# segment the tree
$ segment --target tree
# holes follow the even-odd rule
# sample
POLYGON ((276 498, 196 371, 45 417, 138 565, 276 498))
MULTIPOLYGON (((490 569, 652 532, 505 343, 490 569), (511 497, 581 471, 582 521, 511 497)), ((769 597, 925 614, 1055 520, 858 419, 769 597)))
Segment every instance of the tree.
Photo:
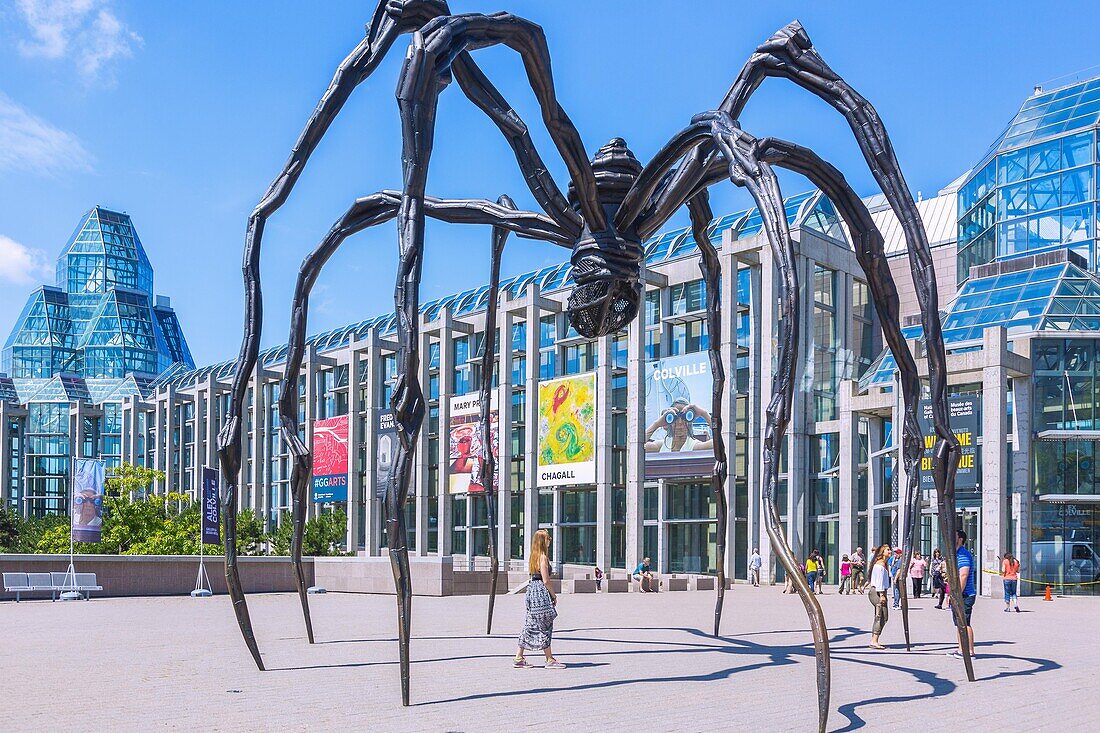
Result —
POLYGON ((12 508, 6 506, 0 508, 0 552, 15 552, 18 543, 22 520, 12 508))
MULTIPOLYGON (((339 548, 345 537, 347 518, 346 513, 340 508, 307 520, 303 535, 303 556, 326 556, 343 554, 339 548)), ((292 523, 288 518, 269 535, 273 555, 289 555, 292 536, 292 523)))
POLYGON ((243 510, 237 514, 237 550, 240 555, 263 555, 263 545, 265 538, 262 520, 251 510, 243 510))
POLYGON ((140 466, 123 463, 111 470, 105 480, 105 493, 109 496, 144 496, 153 482, 163 482, 166 478, 165 472, 140 466))
POLYGON ((339 548, 346 535, 347 517, 345 512, 339 508, 331 512, 323 513, 307 522, 305 528, 303 542, 303 553, 312 556, 322 556, 342 554, 339 548))

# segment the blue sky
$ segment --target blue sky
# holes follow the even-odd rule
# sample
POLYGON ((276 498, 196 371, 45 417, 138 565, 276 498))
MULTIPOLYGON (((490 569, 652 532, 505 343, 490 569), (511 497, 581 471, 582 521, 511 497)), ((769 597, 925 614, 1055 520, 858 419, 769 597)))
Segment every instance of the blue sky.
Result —
MULTIPOLYGON (((184 3, 93 0, 12 0, 0 5, 0 330, 6 335, 35 282, 52 281, 53 260, 86 209, 98 204, 130 212, 156 269, 156 290, 171 297, 198 363, 231 359, 239 346, 242 306, 240 258, 247 215, 279 168, 339 61, 361 38, 375 6, 371 0, 320 3, 199 1, 184 3)), ((714 108, 755 46, 792 18, 800 18, 827 62, 874 103, 888 126, 912 190, 932 194, 972 165, 1038 82, 1100 73, 1100 55, 1088 29, 1097 27, 1100 9, 1095 3, 789 3, 454 0, 455 12, 510 10, 543 25, 549 40, 559 97, 591 151, 618 135, 645 161, 695 113, 714 108)), ((399 42, 374 76, 359 89, 329 133, 287 205, 270 221, 264 245, 265 346, 284 341, 290 295, 301 258, 357 196, 400 185, 400 139, 394 92, 406 42, 399 42)), ((432 195, 495 198, 506 191, 525 207, 535 206, 498 131, 452 87, 443 95, 428 190, 432 195)), ((355 237, 334 257, 316 289, 309 330, 318 331, 391 310, 397 239, 392 224, 355 237)), ((753 134, 774 134, 811 146, 842 169, 860 194, 874 193, 873 182, 842 119, 822 102, 786 82, 772 80, 756 94, 741 121, 753 134)), ((429 225, 422 294, 424 300, 472 287, 486 279, 489 232, 480 227, 429 225)), ((515 54, 490 48, 476 54, 484 69, 532 127, 536 142, 564 190, 566 179, 515 54)), ((506 276, 564 260, 567 253, 550 245, 514 240, 505 260, 506 276)), ((746 195, 725 184, 711 192, 718 214, 748 206, 746 195)), ((781 178, 787 194, 809 189, 806 180, 791 175, 781 178)))

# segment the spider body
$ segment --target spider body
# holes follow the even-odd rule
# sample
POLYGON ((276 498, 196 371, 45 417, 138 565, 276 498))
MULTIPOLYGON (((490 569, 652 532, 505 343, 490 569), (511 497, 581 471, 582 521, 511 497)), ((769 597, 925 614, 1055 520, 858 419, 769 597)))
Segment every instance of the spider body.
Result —
MULTIPOLYGON (((941 537, 955 536, 954 479, 960 447, 948 423, 946 353, 940 328, 938 294, 927 236, 883 123, 871 104, 826 65, 797 21, 780 29, 755 50, 715 109, 686 117, 691 122, 643 166, 618 137, 599 149, 591 161, 575 127, 557 100, 546 39, 538 25, 508 13, 452 15, 444 0, 381 0, 361 42, 341 64, 284 165, 249 218, 244 257, 245 329, 227 414, 219 436, 219 456, 226 487, 224 495, 226 578, 241 633, 259 670, 264 668, 240 581, 236 549, 237 490, 243 463, 242 418, 259 352, 262 313, 260 247, 266 220, 285 202, 309 158, 357 85, 368 79, 399 36, 413 33, 396 93, 401 123, 402 187, 357 198, 302 263, 295 288, 279 409, 280 433, 292 456, 292 558, 309 642, 313 635, 301 555, 312 455, 299 432, 296 384, 306 351, 309 294, 326 262, 349 235, 396 219, 399 261, 394 293, 397 330, 397 374, 390 401, 398 438, 382 504, 397 601, 402 703, 409 705, 412 588, 404 510, 412 481, 413 457, 426 408, 420 380, 419 284, 424 246, 424 218, 491 227, 492 240, 481 393, 481 445, 492 445, 489 417, 501 256, 509 233, 570 248, 575 286, 567 304, 570 322, 589 339, 616 333, 636 318, 641 300, 642 243, 682 207, 687 207, 706 290, 706 317, 713 388, 711 408, 714 466, 710 482, 716 505, 716 597, 713 632, 718 638, 726 587, 725 562, 728 513, 725 490, 728 468, 722 416, 728 412, 722 345, 721 261, 711 238, 708 187, 727 180, 746 189, 754 199, 777 271, 775 286, 783 327, 771 335, 778 346, 762 437, 761 517, 775 554, 805 605, 814 642, 820 733, 825 731, 830 699, 829 637, 824 615, 787 541, 775 500, 782 450, 796 386, 801 303, 794 249, 773 164, 804 175, 830 198, 848 227, 890 350, 897 363, 905 414, 900 423, 908 523, 902 530, 903 568, 908 564, 919 516, 922 439, 916 413, 922 383, 899 323, 897 291, 884 255, 883 241, 866 207, 838 170, 805 147, 774 138, 756 138, 741 129, 737 117, 765 77, 783 77, 830 104, 846 120, 872 173, 904 231, 924 330, 936 441, 932 472, 938 500, 941 537), (490 118, 508 143, 540 212, 520 211, 510 198, 461 200, 437 199, 426 193, 439 97, 453 80, 470 101, 490 118), (566 195, 550 175, 521 118, 475 63, 470 52, 493 45, 505 45, 520 55, 545 126, 570 176, 566 195)), ((486 504, 491 569, 487 632, 491 630, 497 575, 493 454, 488 450, 475 467, 486 504)), ((965 626, 953 553, 947 553, 947 573, 959 629, 965 626)), ((975 679, 967 645, 961 642, 968 678, 975 679)), ((902 585, 902 617, 908 644, 907 596, 902 585)))
MULTIPOLYGON (((568 302, 568 314, 573 327, 588 339, 615 333, 622 329, 637 315, 641 298, 640 273, 644 251, 640 237, 634 225, 618 229, 614 221, 620 206, 642 170, 642 166, 621 138, 615 138, 598 150, 591 163, 596 185, 597 198, 607 224, 604 230, 593 232, 587 220, 579 237, 574 241, 571 261, 575 285, 568 302)), ((582 213, 576 203, 576 197, 571 187, 569 199, 578 215, 582 213)))

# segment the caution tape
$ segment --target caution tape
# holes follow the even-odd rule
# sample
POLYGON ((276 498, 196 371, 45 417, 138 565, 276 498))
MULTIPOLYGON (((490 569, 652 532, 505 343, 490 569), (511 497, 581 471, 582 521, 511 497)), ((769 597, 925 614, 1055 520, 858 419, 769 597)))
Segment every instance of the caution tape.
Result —
MULTIPOLYGON (((1070 583, 1044 580, 1043 581, 1024 578, 1018 578, 1019 582, 1029 583, 1044 586, 1048 585, 1064 587, 1071 586, 1082 586, 1100 584, 1100 580, 1070 583)), ((981 572, 992 575, 1001 576, 1000 571, 983 569, 981 572)))

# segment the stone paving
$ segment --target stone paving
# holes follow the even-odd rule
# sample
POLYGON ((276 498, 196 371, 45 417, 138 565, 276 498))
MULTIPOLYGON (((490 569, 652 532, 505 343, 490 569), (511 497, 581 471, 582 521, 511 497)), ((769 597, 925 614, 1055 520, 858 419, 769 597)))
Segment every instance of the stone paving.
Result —
MULTIPOLYGON (((522 616, 522 595, 498 599, 494 635, 484 636, 484 597, 414 598, 412 708, 400 707, 393 597, 334 593, 312 597, 317 644, 307 645, 295 595, 253 595, 249 603, 269 672, 258 673, 241 642, 227 597, 122 598, 62 603, 0 602, 0 729, 7 731, 569 731, 816 731, 813 651, 800 601, 775 589, 738 586, 727 594, 722 640, 700 631, 711 624, 713 592, 561 596, 554 649, 570 668, 514 670, 510 665, 522 616)), ((900 614, 893 614, 883 636, 888 652, 867 649, 871 608, 865 596, 822 596, 832 632, 833 676, 830 730, 1097 731, 1100 719, 1096 622, 1100 615, 1100 599, 1024 600, 1025 614, 1006 614, 997 600, 979 599, 975 610, 978 683, 966 683, 961 661, 947 656, 953 634, 947 612, 934 610, 929 599, 913 601, 913 653, 903 651, 900 614)))

